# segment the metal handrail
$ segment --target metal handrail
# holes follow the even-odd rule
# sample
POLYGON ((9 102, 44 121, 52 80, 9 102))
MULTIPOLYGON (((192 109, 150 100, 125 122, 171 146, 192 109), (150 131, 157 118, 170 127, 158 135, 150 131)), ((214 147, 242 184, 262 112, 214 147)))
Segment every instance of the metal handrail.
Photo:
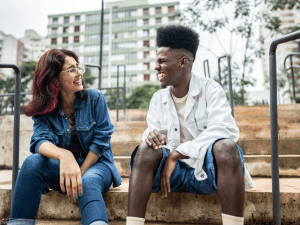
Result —
POLYGON ((203 61, 204 73, 206 79, 206 66, 207 64, 208 77, 211 78, 210 74, 209 63, 208 59, 207 59, 203 61))
POLYGON ((93 67, 98 68, 99 72, 98 81, 98 90, 101 90, 101 78, 102 80, 101 73, 101 66, 93 64, 85 64, 85 66, 89 67, 93 67))
POLYGON ((118 64, 117 67, 117 105, 116 103, 117 110, 116 108, 117 116, 117 122, 119 119, 119 115, 118 111, 119 107, 119 67, 122 66, 124 67, 124 85, 123 87, 124 91, 123 96, 123 100, 124 116, 125 116, 126 100, 126 65, 122 64, 118 64))
POLYGON ((219 83, 222 87, 221 78, 221 66, 220 68, 221 59, 227 57, 228 69, 228 78, 229 90, 229 94, 230 104, 232 111, 232 115, 234 118, 234 111, 233 98, 232 85, 231 68, 231 57, 228 53, 228 55, 224 55, 218 58, 218 71, 219 83))
POLYGON ((270 45, 269 54, 270 91, 270 99, 271 131, 271 154, 272 176, 272 184, 273 206, 273 225, 281 225, 280 205, 280 201, 279 178, 279 172, 278 139, 278 126, 277 103, 277 90, 276 59, 276 50, 278 45, 287 42, 300 38, 300 30, 295 32, 291 33, 280 38, 275 39, 270 45))
POLYGON ((293 68, 298 68, 299 70, 300 66, 295 66, 293 65, 292 56, 300 56, 300 53, 291 53, 289 54, 288 54, 284 60, 284 69, 287 70, 291 69, 292 82, 293 90, 293 97, 296 102, 295 86, 294 72, 293 68), (287 68, 286 67, 286 60, 289 56, 290 58, 290 62, 291 66, 287 68))
POLYGON ((14 70, 16 74, 15 86, 14 105, 14 125, 13 146, 13 156, 12 177, 12 197, 13 195, 14 189, 18 173, 19 165, 19 143, 20 123, 20 109, 21 89, 21 72, 19 68, 19 67, 14 64, 0 63, 0 68, 10 68, 14 70))

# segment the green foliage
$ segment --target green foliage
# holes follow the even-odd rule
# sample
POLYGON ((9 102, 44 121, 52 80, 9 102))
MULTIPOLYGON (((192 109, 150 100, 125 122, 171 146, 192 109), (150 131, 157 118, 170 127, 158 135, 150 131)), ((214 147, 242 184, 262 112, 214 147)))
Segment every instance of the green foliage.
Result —
MULTIPOLYGON (((21 92, 28 92, 30 89, 30 82, 32 81, 36 65, 36 61, 28 61, 23 63, 20 67, 21 75, 21 92)), ((15 92, 15 76, 5 76, 4 74, 4 78, 0 78, 0 91, 6 94, 15 92)), ((14 104, 14 96, 8 96, 0 99, 0 112, 4 110, 2 109, 9 108, 7 109, 13 108, 14 104)), ((22 95, 21 96, 21 107, 29 101, 28 96, 22 95)))
POLYGON ((97 78, 93 76, 91 72, 91 69, 88 67, 85 68, 84 79, 87 85, 91 85, 93 84, 95 79, 97 78))
POLYGON ((131 96, 127 98, 127 108, 132 109, 145 109, 149 108, 150 101, 152 97, 155 92, 161 89, 160 85, 146 84, 146 85, 139 87, 138 87, 133 91, 131 96))
MULTIPOLYGON (((117 95, 117 89, 108 89, 104 94, 105 99, 107 103, 108 108, 112 110, 116 109, 117 95)), ((123 109, 124 99, 124 93, 123 89, 119 89, 119 109, 123 109)))
POLYGON ((269 105, 269 104, 267 100, 265 100, 259 101, 257 100, 253 102, 253 105, 269 105))
MULTIPOLYGON (((255 60, 255 57, 259 57, 264 53, 264 49, 262 49, 260 43, 264 43, 264 37, 260 36, 256 36, 254 31, 258 30, 262 20, 266 21, 266 28, 270 30, 272 34, 280 33, 285 34, 292 32, 296 30, 300 30, 300 23, 296 24, 295 27, 287 29, 281 26, 282 22, 279 17, 273 16, 269 13, 262 13, 261 8, 262 4, 266 4, 268 8, 268 12, 285 9, 286 7, 290 9, 300 8, 300 0, 296 0, 290 1, 286 0, 282 1, 276 0, 193 0, 190 4, 189 2, 181 15, 182 22, 187 25, 211 34, 217 37, 218 44, 220 44, 225 53, 223 54, 230 54, 234 61, 233 65, 240 65, 238 68, 232 68, 232 70, 237 69, 240 76, 237 77, 239 85, 233 87, 235 92, 240 94, 239 96, 242 104, 245 104, 246 100, 246 92, 245 88, 248 86, 252 86, 256 83, 251 77, 253 70, 253 64, 255 60), (244 43, 243 49, 234 50, 233 45, 233 37, 243 41, 244 43), (219 31, 225 32, 229 32, 230 39, 226 44, 222 43, 222 37, 217 36, 219 31), (243 57, 234 58, 234 56, 238 51, 243 53, 243 57)), ((207 46, 203 46, 199 46, 212 52, 207 46)))

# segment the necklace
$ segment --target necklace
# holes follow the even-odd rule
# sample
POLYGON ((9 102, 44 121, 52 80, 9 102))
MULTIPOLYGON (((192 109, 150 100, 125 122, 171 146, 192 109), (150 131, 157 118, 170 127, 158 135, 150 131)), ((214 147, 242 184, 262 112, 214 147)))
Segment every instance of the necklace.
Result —
POLYGON ((177 98, 172 92, 172 97, 175 102, 179 104, 185 102, 187 98, 188 94, 188 92, 184 97, 180 98, 177 98))

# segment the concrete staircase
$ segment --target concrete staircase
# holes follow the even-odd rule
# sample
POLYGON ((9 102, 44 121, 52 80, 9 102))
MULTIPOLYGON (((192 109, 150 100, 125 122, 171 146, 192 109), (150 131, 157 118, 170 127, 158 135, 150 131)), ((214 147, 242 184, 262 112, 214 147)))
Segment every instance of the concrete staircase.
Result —
MULTIPOLYGON (((256 185, 255 189, 246 192, 246 196, 244 216, 246 224, 272 224, 272 217, 271 156, 270 127, 270 110, 268 106, 236 106, 235 111, 235 118, 240 131, 240 139, 238 143, 243 148, 245 159, 245 165, 254 179, 256 185)), ((283 224, 300 224, 300 121, 300 105, 280 105, 278 109, 279 133, 279 151, 281 212, 283 224)), ((123 179, 123 183, 121 187, 109 190, 104 196, 110 224, 125 224, 127 209, 128 184, 130 173, 129 165, 130 155, 135 146, 141 142, 142 134, 147 126, 145 121, 147 110, 127 110, 125 117, 122 110, 119 115, 119 122, 115 121, 116 111, 110 111, 110 115, 116 130, 111 141, 116 165, 123 179)), ((221 224, 221 205, 217 195, 209 196, 201 196, 190 193, 171 193, 167 199, 161 199, 160 194, 152 194, 148 204, 146 220, 154 224, 169 223, 193 224, 197 223, 206 224, 221 224)), ((64 221, 67 220, 80 220, 79 205, 68 203, 66 196, 54 191, 46 195, 43 195, 38 215, 41 224, 81 224, 80 221, 64 221), (45 219, 52 219, 55 221, 49 221, 45 219)), ((0 219, 9 216, 10 206, 10 192, 11 171, 0 171, 0 219)), ((7 137, 12 134, 8 127, 12 127, 11 118, 1 119, 0 124, 2 128, 0 132, 0 151, 1 155, 2 140, 6 140, 4 144, 5 151, 9 152, 7 137), (6 122, 4 127, 4 119, 6 122)), ((21 142, 29 146, 30 134, 30 121, 22 117, 21 122, 21 142)), ((20 166, 28 154, 28 147, 21 151, 20 166)), ((3 163, 9 168, 9 159, 12 155, 7 155, 4 160, 0 158, 0 167, 3 163)))

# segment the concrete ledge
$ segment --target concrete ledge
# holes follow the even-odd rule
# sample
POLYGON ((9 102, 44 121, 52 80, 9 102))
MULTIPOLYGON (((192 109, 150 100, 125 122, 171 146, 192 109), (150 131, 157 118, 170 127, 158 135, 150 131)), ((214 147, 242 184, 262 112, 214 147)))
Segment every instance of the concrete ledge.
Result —
MULTIPOLYGON (((271 155, 244 155, 245 165, 251 176, 256 177, 271 177, 271 155)), ((300 177, 300 155, 279 155, 279 175, 282 177, 300 177)), ((130 169, 130 156, 115 156, 114 158, 116 166, 118 170, 122 177, 130 177, 131 172, 130 169)))
MULTIPOLYGON (((148 203, 146 217, 146 221, 193 224, 194 223, 221 224, 221 207, 219 199, 217 195, 206 196, 202 196, 190 193, 170 193, 167 198, 162 199, 159 193, 152 194, 148 203)), ((247 191, 245 197, 244 214, 246 224, 268 224, 272 222, 272 202, 271 179, 255 179, 256 187, 253 191, 247 191)), ((38 214, 38 219, 80 219, 80 215, 78 205, 69 203, 66 195, 53 191, 42 197, 41 203, 38 214)), ((282 223, 286 223, 295 224, 300 223, 300 179, 280 179, 280 191, 282 223)), ((109 190, 104 196, 109 220, 125 220, 127 212, 128 184, 128 179, 124 179, 123 183, 121 187, 109 190)), ((9 201, 11 190, 0 190, 0 202, 6 202, 5 207, 0 208, 0 217, 9 217, 9 210, 10 206, 9 201)))

